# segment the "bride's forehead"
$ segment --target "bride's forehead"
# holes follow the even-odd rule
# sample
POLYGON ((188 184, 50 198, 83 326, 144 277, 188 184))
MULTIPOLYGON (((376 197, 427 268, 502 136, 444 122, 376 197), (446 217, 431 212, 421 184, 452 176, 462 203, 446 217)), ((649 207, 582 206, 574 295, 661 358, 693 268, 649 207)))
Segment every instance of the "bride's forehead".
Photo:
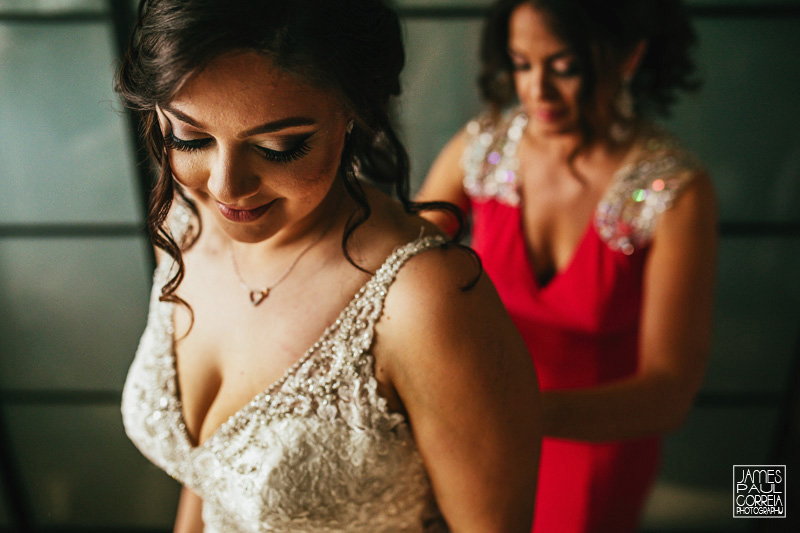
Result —
POLYGON ((237 110, 244 114, 260 114, 276 110, 290 111, 297 110, 318 113, 338 110, 341 106, 335 92, 313 84, 297 74, 278 67, 269 56, 255 52, 238 52, 219 56, 188 78, 170 103, 183 108, 188 107, 197 110, 237 110))
POLYGON ((300 76, 277 66, 273 60, 267 55, 251 51, 226 53, 213 59, 202 68, 190 75, 178 93, 193 93, 209 91, 220 91, 230 93, 234 91, 242 93, 253 92, 257 94, 270 90, 297 90, 306 92, 314 87, 300 76))

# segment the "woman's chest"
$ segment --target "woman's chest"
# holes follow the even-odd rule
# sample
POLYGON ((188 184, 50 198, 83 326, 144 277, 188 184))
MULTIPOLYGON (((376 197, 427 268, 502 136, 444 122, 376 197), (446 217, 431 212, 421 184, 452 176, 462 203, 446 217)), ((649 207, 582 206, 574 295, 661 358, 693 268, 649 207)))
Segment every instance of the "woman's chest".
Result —
MULTIPOLYGON (((248 294, 237 284, 209 284, 207 276, 200 272, 193 275, 188 273, 178 294, 192 307, 175 306, 173 313, 175 326, 174 356, 177 375, 176 379, 182 403, 187 430, 194 443, 203 442, 234 413, 251 399, 277 382, 297 363, 320 338, 353 296, 341 290, 323 291, 326 281, 321 277, 307 284, 289 282, 257 305, 253 305, 248 294)), ((340 281, 335 287, 348 286, 340 281)))
POLYGON ((521 209, 490 200, 473 204, 474 225, 473 244, 506 307, 522 330, 534 323, 592 334, 617 331, 628 327, 637 320, 637 314, 641 304, 642 285, 647 248, 628 255, 611 250, 596 232, 592 215, 575 236, 556 270, 552 271, 548 279, 543 280, 535 256, 541 249, 531 249, 526 235, 518 229, 523 222, 521 209))
POLYGON ((580 245, 592 220, 596 207, 604 192, 606 179, 602 176, 579 176, 564 168, 539 168, 534 165, 526 165, 521 169, 519 186, 521 201, 519 207, 519 227, 528 257, 541 286, 546 285, 551 278, 568 267, 580 245))

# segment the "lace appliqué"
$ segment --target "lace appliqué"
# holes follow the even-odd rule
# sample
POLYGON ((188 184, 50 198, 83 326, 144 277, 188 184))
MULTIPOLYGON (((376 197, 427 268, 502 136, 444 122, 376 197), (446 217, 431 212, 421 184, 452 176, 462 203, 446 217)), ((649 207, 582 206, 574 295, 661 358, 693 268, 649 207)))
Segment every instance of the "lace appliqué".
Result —
POLYGON ((482 116, 468 123, 466 128, 468 136, 468 146, 461 161, 464 172, 463 186, 468 195, 477 199, 493 198, 510 206, 518 206, 520 202, 518 170, 519 162, 516 156, 517 148, 529 118, 518 108, 507 111, 498 121, 493 121, 489 115, 482 116))
POLYGON ((594 214, 594 226, 601 239, 613 250, 629 255, 648 244, 651 240, 661 214, 669 208, 700 167, 696 161, 671 138, 664 136, 652 137, 646 142, 643 156, 637 161, 618 170, 609 189, 601 200, 594 214))
MULTIPOLYGON (((172 303, 157 301, 160 289, 174 265, 165 259, 156 270, 148 321, 123 391, 122 411, 126 432, 144 455, 203 498, 203 517, 207 532, 241 532, 360 531, 378 532, 447 530, 436 508, 427 474, 403 414, 389 412, 385 399, 378 394, 373 355, 368 354, 387 291, 401 266, 412 256, 445 242, 444 238, 427 236, 397 249, 356 295, 321 337, 279 380, 228 419, 215 433, 199 446, 192 445, 183 420, 173 349, 172 303)), ((170 228, 177 237, 188 222, 177 209, 170 228)))

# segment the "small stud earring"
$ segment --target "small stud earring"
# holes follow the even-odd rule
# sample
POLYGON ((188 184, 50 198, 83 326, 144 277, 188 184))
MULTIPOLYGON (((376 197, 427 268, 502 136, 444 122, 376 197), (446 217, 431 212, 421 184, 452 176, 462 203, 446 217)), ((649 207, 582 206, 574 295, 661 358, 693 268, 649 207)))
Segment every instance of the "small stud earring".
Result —
POLYGON ((354 125, 354 120, 352 119, 347 123, 346 130, 346 131, 348 134, 352 132, 354 125))

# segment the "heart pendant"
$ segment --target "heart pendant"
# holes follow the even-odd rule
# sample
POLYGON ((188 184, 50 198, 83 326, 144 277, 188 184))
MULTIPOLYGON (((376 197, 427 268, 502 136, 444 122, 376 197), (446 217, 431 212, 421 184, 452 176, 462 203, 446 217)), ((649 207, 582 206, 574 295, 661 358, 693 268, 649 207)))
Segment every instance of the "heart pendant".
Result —
POLYGON ((257 306, 264 300, 268 297, 270 290, 269 288, 265 288, 258 290, 251 290, 249 296, 251 302, 254 307, 257 306))

